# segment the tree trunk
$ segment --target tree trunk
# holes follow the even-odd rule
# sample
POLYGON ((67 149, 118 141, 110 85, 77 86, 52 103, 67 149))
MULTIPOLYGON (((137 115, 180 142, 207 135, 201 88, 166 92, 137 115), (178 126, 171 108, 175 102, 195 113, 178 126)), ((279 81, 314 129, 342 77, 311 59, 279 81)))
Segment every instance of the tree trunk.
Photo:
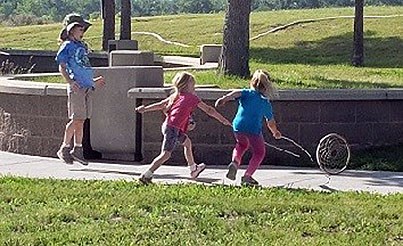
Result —
POLYGON ((223 40, 222 49, 219 61, 219 72, 223 74, 234 75, 242 77, 250 77, 249 64, 249 20, 251 9, 251 0, 229 0, 226 12, 223 34, 223 40))
POLYGON ((352 64, 355 66, 362 66, 364 61, 364 45, 363 20, 364 4, 364 0, 355 0, 355 8, 354 29, 354 49, 353 53, 352 64))
POLYGON ((120 34, 120 40, 131 40, 131 0, 121 0, 121 15, 120 34))
POLYGON ((109 50, 108 49, 108 40, 114 40, 115 38, 115 1, 113 0, 102 0, 102 8, 103 28, 103 32, 102 49, 105 51, 109 50))

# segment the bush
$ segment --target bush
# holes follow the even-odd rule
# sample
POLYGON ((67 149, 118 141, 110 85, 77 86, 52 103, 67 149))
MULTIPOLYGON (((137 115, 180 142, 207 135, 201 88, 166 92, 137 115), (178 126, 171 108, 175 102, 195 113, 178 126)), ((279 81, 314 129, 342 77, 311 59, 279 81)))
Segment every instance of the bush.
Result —
POLYGON ((32 64, 31 59, 30 60, 27 65, 26 67, 21 66, 14 63, 15 62, 10 61, 7 59, 0 64, 0 75, 13 74, 20 74, 31 73, 32 70, 35 66, 35 64, 32 64))
POLYGON ((14 26, 33 25, 38 25, 45 24, 49 23, 49 21, 39 17, 37 17, 33 15, 22 15, 16 14, 18 15, 13 15, 6 18, 7 19, 2 20, 2 24, 9 26, 14 26))

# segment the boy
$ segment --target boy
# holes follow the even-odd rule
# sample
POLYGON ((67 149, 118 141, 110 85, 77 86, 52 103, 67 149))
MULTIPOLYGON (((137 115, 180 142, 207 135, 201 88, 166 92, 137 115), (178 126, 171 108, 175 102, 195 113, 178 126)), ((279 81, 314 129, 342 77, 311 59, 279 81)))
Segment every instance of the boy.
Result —
POLYGON ((56 60, 59 65, 59 71, 68 84, 68 114, 70 120, 66 126, 63 143, 56 155, 67 164, 72 164, 74 159, 84 165, 88 165, 88 162, 84 159, 82 144, 84 120, 91 117, 91 95, 95 88, 102 87, 105 83, 102 76, 93 79, 93 70, 89 62, 88 54, 88 50, 82 41, 83 36, 86 28, 82 23, 74 22, 67 25, 60 34, 60 38, 63 42, 56 56, 56 60), (74 147, 69 146, 74 135, 74 147))

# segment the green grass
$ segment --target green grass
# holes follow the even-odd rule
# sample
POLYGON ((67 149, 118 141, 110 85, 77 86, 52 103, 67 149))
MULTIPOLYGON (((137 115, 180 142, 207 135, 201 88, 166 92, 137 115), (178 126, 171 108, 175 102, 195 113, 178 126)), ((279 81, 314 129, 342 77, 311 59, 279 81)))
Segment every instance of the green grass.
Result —
POLYGON ((327 193, 280 189, 256 189, 222 186, 182 185, 160 185, 142 186, 135 182, 117 181, 74 181, 48 180, 2 177, 0 181, 0 244, 5 245, 172 245, 401 245, 403 241, 402 194, 385 195, 351 192, 341 192, 327 193))
MULTIPOLYGON (((267 70, 271 73, 281 89, 308 88, 403 88, 403 32, 402 17, 391 18, 365 19, 364 23, 365 55, 365 66, 360 68, 350 66, 353 40, 353 19, 341 19, 302 24, 266 36, 250 42, 250 65, 251 71, 261 68, 267 70)), ((163 43, 150 36, 140 35, 133 35, 132 38, 139 41, 139 48, 143 50, 150 50, 161 55, 172 54, 176 55, 199 56, 199 45, 209 43, 221 43, 224 14, 220 14, 186 15, 133 18, 132 27, 133 32, 154 32, 160 34, 165 39, 186 44, 191 47, 186 48, 163 43)), ((0 27, 0 48, 57 50, 58 46, 57 39, 61 24, 49 24, 51 25, 16 27, 0 27)), ((311 10, 288 10, 252 13, 250 27, 252 37, 278 26, 302 19, 318 18, 331 16, 354 15, 354 8, 324 8, 311 10)), ((216 84, 223 88, 241 88, 247 86, 247 81, 238 78, 217 76, 215 71, 195 72, 199 84, 216 84)), ((86 34, 86 40, 94 50, 100 50, 101 46, 102 25, 100 21, 93 21, 93 25, 86 34)), ((403 13, 403 7, 389 7, 365 7, 365 15, 398 15, 403 13)), ((173 73, 167 73, 165 79, 168 83, 173 73)))
POLYGON ((396 171, 403 172, 403 145, 398 145, 394 146, 386 146, 367 149, 359 151, 356 151, 353 153, 351 162, 348 167, 352 169, 373 170, 396 171))

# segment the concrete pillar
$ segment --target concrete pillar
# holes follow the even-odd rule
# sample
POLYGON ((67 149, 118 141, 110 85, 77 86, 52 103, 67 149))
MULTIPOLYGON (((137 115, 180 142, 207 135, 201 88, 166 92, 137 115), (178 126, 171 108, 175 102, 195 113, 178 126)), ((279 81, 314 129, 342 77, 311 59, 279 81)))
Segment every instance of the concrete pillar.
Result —
POLYGON ((110 52, 116 50, 138 50, 138 42, 135 40, 109 40, 108 43, 108 52, 110 52))
POLYGON ((221 54, 222 45, 216 44, 203 44, 200 48, 200 64, 202 65, 208 62, 218 62, 220 54, 221 54))
POLYGON ((93 94, 93 114, 91 120, 91 143, 93 148, 101 152, 105 159, 125 160, 134 161, 136 153, 136 115, 134 109, 137 102, 127 97, 127 93, 130 88, 137 87, 163 87, 163 70, 162 66, 120 66, 118 67, 109 67, 95 68, 95 76, 101 75, 105 78, 106 84, 104 88, 100 89, 93 94))
POLYGON ((110 67, 117 66, 143 66, 154 65, 154 56, 153 52, 148 51, 144 51, 122 50, 114 50, 116 51, 111 51, 109 55, 109 65, 110 67))

